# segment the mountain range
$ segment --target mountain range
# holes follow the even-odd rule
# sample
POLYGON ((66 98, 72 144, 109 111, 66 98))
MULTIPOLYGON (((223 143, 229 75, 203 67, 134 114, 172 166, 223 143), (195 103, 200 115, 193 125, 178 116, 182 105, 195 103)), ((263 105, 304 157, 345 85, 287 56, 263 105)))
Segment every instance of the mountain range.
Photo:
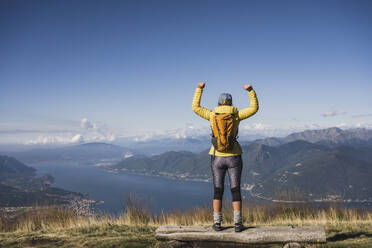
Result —
POLYGON ((335 147, 341 145, 348 145, 356 147, 363 146, 367 144, 372 144, 372 130, 363 128, 356 128, 344 130, 336 127, 331 128, 315 130, 307 130, 290 134, 284 137, 271 137, 262 139, 258 139, 248 142, 242 142, 245 144, 255 143, 268 145, 271 146, 275 146, 298 140, 303 140, 312 143, 322 144, 331 147, 335 147))
MULTIPOLYGON (((250 191, 253 196, 274 201, 283 200, 297 201, 301 200, 324 201, 372 201, 372 130, 364 129, 343 130, 338 128, 331 128, 320 130, 307 130, 303 132, 295 133, 282 138, 273 137, 246 142, 241 144, 243 152, 242 188, 250 191)), ((182 179, 195 179, 211 181, 210 160, 208 149, 196 154, 188 151, 168 152, 153 156, 136 155, 125 159, 116 164, 105 167, 116 172, 127 172, 166 176, 182 179)))

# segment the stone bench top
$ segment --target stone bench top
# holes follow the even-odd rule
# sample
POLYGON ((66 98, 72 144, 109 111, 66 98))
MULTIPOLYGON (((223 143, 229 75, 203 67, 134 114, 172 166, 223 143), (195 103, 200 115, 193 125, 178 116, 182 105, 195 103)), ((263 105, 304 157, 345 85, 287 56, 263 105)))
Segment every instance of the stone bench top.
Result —
POLYGON ((326 237, 324 227, 320 226, 245 226, 245 229, 241 232, 235 233, 233 226, 226 226, 224 230, 218 232, 213 230, 211 226, 172 226, 168 225, 166 226, 161 226, 156 229, 156 237, 158 240, 169 241, 173 240, 187 242, 229 242, 251 244, 281 244, 293 242, 304 243, 322 243, 326 242, 326 237))

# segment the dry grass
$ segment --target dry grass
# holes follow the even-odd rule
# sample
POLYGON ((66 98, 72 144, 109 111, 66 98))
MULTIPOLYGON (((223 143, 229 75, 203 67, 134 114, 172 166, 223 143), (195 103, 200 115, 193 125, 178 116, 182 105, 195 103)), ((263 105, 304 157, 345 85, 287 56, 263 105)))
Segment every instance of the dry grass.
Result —
MULTIPOLYGON (((56 206, 40 206, 36 205, 14 218, 10 219, 4 214, 0 214, 0 247, 67 247, 157 247, 158 243, 155 238, 155 229, 160 225, 211 225, 213 218, 212 206, 197 207, 186 211, 173 211, 156 215, 151 213, 150 208, 143 199, 130 195, 126 202, 124 212, 119 216, 113 216, 106 214, 87 215, 68 207, 56 206)), ((356 247, 365 248, 372 247, 372 211, 365 211, 355 208, 346 208, 335 205, 323 208, 318 208, 310 204, 293 205, 282 203, 254 205, 248 202, 243 202, 243 221, 245 225, 321 225, 326 227, 327 244, 312 247, 322 248, 327 247, 356 247)), ((223 224, 231 226, 233 219, 232 203, 225 199, 223 206, 223 224)))
MULTIPOLYGON (((171 225, 211 225, 213 218, 213 211, 211 206, 204 206, 186 210, 173 211, 156 215, 151 213, 149 206, 147 206, 145 201, 131 194, 127 200, 125 211, 121 215, 117 217, 107 214, 87 216, 81 214, 69 208, 60 206, 39 206, 35 205, 32 209, 27 210, 14 219, 10 220, 3 214, 0 215, 0 231, 5 232, 29 231, 44 230, 57 230, 69 228, 84 227, 88 227, 100 225, 133 225, 148 226, 171 225)), ((293 205, 281 203, 258 205, 247 202, 243 202, 242 216, 244 225, 312 225, 335 226, 344 225, 348 226, 368 224, 372 224, 372 211, 366 211, 356 208, 345 208, 337 205, 322 208, 318 208, 308 203, 293 205)), ((229 225, 233 223, 233 212, 231 203, 225 200, 223 204, 223 224, 229 225)))

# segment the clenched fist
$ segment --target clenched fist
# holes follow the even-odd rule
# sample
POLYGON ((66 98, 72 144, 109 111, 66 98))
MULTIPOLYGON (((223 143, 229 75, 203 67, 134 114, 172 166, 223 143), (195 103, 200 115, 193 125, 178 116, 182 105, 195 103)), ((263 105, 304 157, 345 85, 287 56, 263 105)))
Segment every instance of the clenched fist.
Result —
POLYGON ((252 90, 252 86, 249 84, 245 84, 243 87, 245 90, 250 91, 252 90))
POLYGON ((202 89, 205 87, 205 83, 203 82, 199 82, 198 87, 202 89))

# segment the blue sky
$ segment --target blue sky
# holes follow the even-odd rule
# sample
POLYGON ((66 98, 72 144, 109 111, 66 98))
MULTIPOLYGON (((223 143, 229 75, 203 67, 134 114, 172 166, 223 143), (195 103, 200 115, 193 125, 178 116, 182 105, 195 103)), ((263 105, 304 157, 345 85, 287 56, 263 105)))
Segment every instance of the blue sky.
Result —
POLYGON ((34 1, 0 0, 0 140, 4 143, 49 143, 102 140, 110 141, 127 136, 151 137, 157 134, 191 135, 206 132, 209 123, 191 112, 191 103, 195 87, 199 81, 206 81, 202 105, 211 109, 216 105, 219 94, 225 92, 233 94, 233 104, 239 108, 249 107, 249 98, 242 85, 248 83, 255 89, 261 108, 257 114, 241 123, 248 134, 257 133, 271 135, 310 128, 339 127, 372 127, 372 81, 372 28, 372 2, 355 0, 313 1, 88 1, 34 1))

